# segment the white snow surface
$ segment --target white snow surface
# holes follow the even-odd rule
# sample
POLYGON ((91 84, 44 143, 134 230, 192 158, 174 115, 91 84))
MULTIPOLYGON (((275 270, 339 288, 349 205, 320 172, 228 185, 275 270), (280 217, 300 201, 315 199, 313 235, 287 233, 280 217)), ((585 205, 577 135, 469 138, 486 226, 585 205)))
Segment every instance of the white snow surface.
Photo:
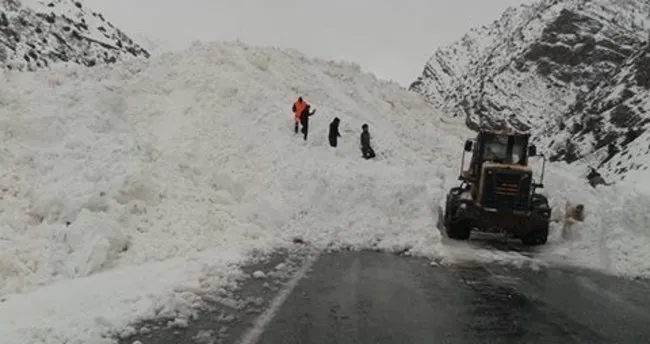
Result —
POLYGON ((591 189, 571 166, 548 164, 545 182, 557 218, 562 218, 566 201, 586 204, 586 223, 576 226, 578 237, 569 242, 560 238, 561 225, 554 222, 549 242, 531 257, 510 251, 500 251, 471 242, 454 242, 442 237, 436 225, 447 190, 456 184, 463 140, 472 135, 461 122, 439 113, 418 96, 393 83, 380 81, 353 64, 309 59, 297 52, 268 47, 250 47, 238 42, 193 44, 188 50, 88 69, 80 66, 65 65, 33 73, 5 72, 0 75, 0 307, 0 336, 2 344, 114 343, 109 334, 128 333, 136 320, 174 314, 180 323, 192 316, 200 293, 212 293, 229 286, 254 251, 267 252, 292 245, 292 238, 299 237, 318 248, 352 247, 403 250, 447 265, 464 261, 499 262, 529 268, 558 264, 571 264, 626 276, 650 276, 648 193, 620 186, 591 189), (293 133, 291 104, 300 94, 318 110, 311 120, 309 141, 293 133), (368 123, 378 158, 374 161, 361 160, 358 142, 361 124, 368 123), (337 149, 327 146, 328 123, 336 116, 340 117, 342 137, 337 149))

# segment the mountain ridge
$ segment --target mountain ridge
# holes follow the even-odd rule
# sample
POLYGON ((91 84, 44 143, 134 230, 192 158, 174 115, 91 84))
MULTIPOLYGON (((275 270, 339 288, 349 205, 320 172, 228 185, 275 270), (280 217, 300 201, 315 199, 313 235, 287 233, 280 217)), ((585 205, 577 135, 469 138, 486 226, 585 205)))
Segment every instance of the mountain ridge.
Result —
POLYGON ((4 69, 24 71, 33 71, 46 68, 54 63, 76 63, 91 67, 99 63, 110 63, 129 58, 148 58, 151 54, 116 27, 101 14, 86 7, 81 1, 71 0, 1 0, 0 5, 0 63, 4 69))
POLYGON ((541 0, 534 3, 509 8, 489 26, 472 29, 458 41, 436 50, 426 63, 421 75, 408 88, 454 116, 464 116, 469 127, 475 130, 481 127, 511 127, 532 132, 536 143, 546 151, 551 160, 572 163, 577 161, 602 166, 610 177, 624 178, 627 171, 620 165, 611 167, 607 163, 624 150, 624 134, 620 126, 604 124, 604 118, 610 119, 608 108, 598 102, 602 96, 626 90, 622 101, 629 99, 637 102, 630 112, 641 119, 627 124, 639 126, 634 133, 638 139, 647 128, 648 106, 643 99, 646 95, 650 98, 647 87, 636 87, 649 84, 648 66, 644 56, 647 49, 650 24, 650 4, 627 0, 541 0), (586 118, 603 124, 594 132, 578 128, 567 128, 566 123, 586 118), (602 148, 611 144, 618 149, 603 155, 602 148), (582 138, 589 133, 597 137, 582 138), (583 112, 589 110, 589 117, 583 112))

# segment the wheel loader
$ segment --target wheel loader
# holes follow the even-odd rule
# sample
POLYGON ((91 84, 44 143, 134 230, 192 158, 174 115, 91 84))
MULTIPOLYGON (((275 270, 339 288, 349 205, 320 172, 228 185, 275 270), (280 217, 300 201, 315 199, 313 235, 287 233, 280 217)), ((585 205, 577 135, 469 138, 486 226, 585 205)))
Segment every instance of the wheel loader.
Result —
POLYGON ((468 240, 472 230, 491 233, 504 233, 521 240, 524 245, 544 245, 547 241, 551 211, 547 198, 541 194, 537 193, 536 189, 543 188, 543 180, 546 158, 540 154, 543 159, 540 183, 534 182, 533 171, 529 164, 529 158, 537 156, 536 145, 529 144, 530 134, 508 130, 480 130, 475 138, 466 140, 463 151, 459 177, 460 185, 450 189, 447 195, 443 219, 447 237, 458 240, 468 240), (472 153, 468 169, 464 170, 465 156, 468 151, 472 153))

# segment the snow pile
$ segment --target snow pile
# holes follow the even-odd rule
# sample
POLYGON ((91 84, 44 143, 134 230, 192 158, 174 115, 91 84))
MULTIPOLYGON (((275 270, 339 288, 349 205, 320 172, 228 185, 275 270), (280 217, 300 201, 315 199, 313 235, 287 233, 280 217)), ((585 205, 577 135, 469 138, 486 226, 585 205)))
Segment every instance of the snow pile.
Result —
POLYGON ((557 222, 553 223, 548 243, 535 258, 548 264, 561 263, 592 268, 611 274, 632 277, 642 276, 650 277, 650 215, 646 210, 650 205, 649 192, 623 186, 617 186, 590 188, 584 179, 575 177, 583 170, 577 166, 553 164, 547 170, 548 174, 545 178, 546 191, 553 207, 553 217, 557 222), (584 223, 577 223, 571 230, 576 237, 569 240, 562 240, 561 235, 565 210, 566 201, 585 204, 586 217, 584 223))
POLYGON ((161 55, 148 61, 131 61, 88 69, 71 66, 30 74, 4 73, 0 93, 0 191, 0 299, 0 336, 4 343, 104 343, 102 335, 128 330, 128 323, 147 317, 174 315, 182 322, 193 316, 200 294, 217 292, 241 272, 237 267, 254 253, 290 246, 296 236, 319 248, 377 248, 400 251, 410 248, 412 253, 447 262, 462 260, 501 261, 508 263, 548 264, 565 260, 622 274, 647 274, 650 260, 643 257, 649 219, 627 204, 648 204, 644 194, 630 196, 589 189, 567 168, 554 168, 546 179, 553 202, 561 209, 566 198, 584 200, 591 215, 582 231, 601 235, 598 243, 591 234, 569 243, 560 242, 555 230, 551 242, 532 258, 466 243, 447 242, 435 228, 447 189, 456 184, 463 140, 471 134, 462 124, 437 113, 417 95, 361 72, 358 65, 307 59, 297 52, 268 48, 254 48, 236 42, 193 45, 188 51, 161 55), (293 133, 291 104, 300 94, 318 110, 311 120, 309 141, 293 133), (358 143, 361 124, 368 122, 378 158, 372 162, 361 159, 358 143), (342 138, 337 149, 327 146, 328 123, 337 115, 341 120, 342 138), (601 254, 602 261, 578 260, 586 254, 601 254))

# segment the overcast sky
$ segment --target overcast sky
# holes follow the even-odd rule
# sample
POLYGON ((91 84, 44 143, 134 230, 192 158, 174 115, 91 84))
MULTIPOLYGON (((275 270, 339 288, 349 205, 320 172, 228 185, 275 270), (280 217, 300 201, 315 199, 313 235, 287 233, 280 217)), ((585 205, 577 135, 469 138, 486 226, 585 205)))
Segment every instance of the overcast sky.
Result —
POLYGON ((182 48, 194 40, 232 40, 239 38, 247 43, 297 48, 309 56, 347 60, 359 63, 364 70, 372 72, 381 78, 396 80, 406 86, 419 75, 427 59, 438 46, 447 44, 459 38, 470 28, 488 24, 495 20, 506 7, 532 1, 530 0, 181 0, 85 0, 86 4, 103 13, 107 19, 127 32, 146 35, 158 40, 162 40, 171 48, 182 48))

